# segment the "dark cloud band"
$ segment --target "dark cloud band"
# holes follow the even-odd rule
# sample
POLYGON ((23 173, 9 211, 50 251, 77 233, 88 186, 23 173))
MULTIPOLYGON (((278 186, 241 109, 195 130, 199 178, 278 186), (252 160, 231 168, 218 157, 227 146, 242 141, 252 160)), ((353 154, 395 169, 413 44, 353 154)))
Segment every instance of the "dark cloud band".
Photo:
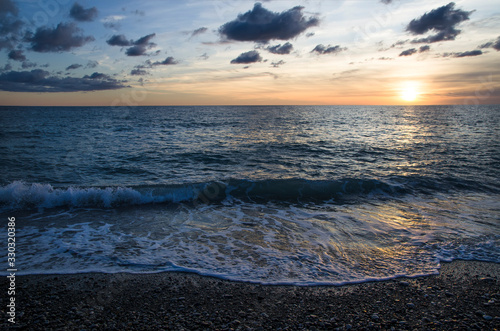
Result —
POLYGON ((129 86, 124 85, 125 81, 119 81, 105 74, 95 72, 91 75, 87 75, 82 78, 50 76, 49 72, 39 69, 28 71, 12 71, 4 73, 0 75, 0 90, 14 92, 69 92, 88 91, 111 90, 124 88, 129 86))

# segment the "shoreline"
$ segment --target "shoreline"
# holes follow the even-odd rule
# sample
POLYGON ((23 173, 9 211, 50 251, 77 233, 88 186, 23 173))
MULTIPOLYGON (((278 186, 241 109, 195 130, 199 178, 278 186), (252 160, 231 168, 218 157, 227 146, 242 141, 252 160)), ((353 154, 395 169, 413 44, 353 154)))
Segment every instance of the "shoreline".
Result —
POLYGON ((438 330, 460 329, 500 330, 500 264, 486 262, 457 260, 450 263, 442 263, 439 275, 334 286, 263 285, 251 283, 236 282, 184 272, 170 272, 151 274, 103 274, 99 273, 16 276, 16 324, 8 323, 7 298, 8 280, 2 276, 2 285, 6 293, 1 296, 1 313, 0 328, 59 330, 148 330, 160 329, 183 330, 293 330, 301 329, 316 330, 334 329, 343 330, 353 329, 438 330))

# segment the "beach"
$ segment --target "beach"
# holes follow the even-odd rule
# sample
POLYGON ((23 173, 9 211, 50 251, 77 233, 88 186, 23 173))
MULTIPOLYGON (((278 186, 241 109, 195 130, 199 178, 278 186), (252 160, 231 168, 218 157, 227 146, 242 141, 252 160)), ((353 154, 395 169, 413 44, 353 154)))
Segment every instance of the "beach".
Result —
MULTIPOLYGON (((439 275, 338 286, 272 286, 230 281, 188 273, 116 274, 95 273, 55 275, 29 275, 16 277, 16 324, 7 321, 5 296, 2 297, 2 329, 12 328, 27 330, 151 330, 158 329, 181 330, 318 330, 333 329, 346 330, 351 329, 442 330, 459 329, 498 330, 500 326, 500 264, 472 261, 456 261, 442 264, 439 275)), ((7 280, 2 278, 2 288, 8 288, 7 280)))

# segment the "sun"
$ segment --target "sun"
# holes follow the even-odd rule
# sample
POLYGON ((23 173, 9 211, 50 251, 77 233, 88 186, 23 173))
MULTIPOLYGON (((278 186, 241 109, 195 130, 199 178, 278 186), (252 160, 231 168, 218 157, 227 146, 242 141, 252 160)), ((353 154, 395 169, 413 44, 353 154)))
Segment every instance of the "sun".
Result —
POLYGON ((411 102, 416 100, 418 94, 416 90, 412 88, 409 88, 402 91, 401 98, 405 101, 411 102))
POLYGON ((403 85, 401 92, 401 96, 400 94, 401 99, 407 102, 412 102, 416 100, 418 98, 419 94, 418 88, 415 82, 407 82, 407 83, 403 85))

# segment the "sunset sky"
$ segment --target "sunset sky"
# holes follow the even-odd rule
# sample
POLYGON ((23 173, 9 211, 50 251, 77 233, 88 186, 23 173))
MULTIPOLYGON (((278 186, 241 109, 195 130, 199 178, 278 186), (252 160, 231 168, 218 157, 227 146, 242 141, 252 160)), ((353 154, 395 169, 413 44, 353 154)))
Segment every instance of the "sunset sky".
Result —
POLYGON ((456 104, 500 104, 500 2, 488 0, 441 1, 431 0, 293 1, 276 0, 256 2, 247 0, 207 1, 139 1, 0 0, 0 105, 97 105, 101 106, 134 105, 227 105, 320 104, 343 105, 456 104))

